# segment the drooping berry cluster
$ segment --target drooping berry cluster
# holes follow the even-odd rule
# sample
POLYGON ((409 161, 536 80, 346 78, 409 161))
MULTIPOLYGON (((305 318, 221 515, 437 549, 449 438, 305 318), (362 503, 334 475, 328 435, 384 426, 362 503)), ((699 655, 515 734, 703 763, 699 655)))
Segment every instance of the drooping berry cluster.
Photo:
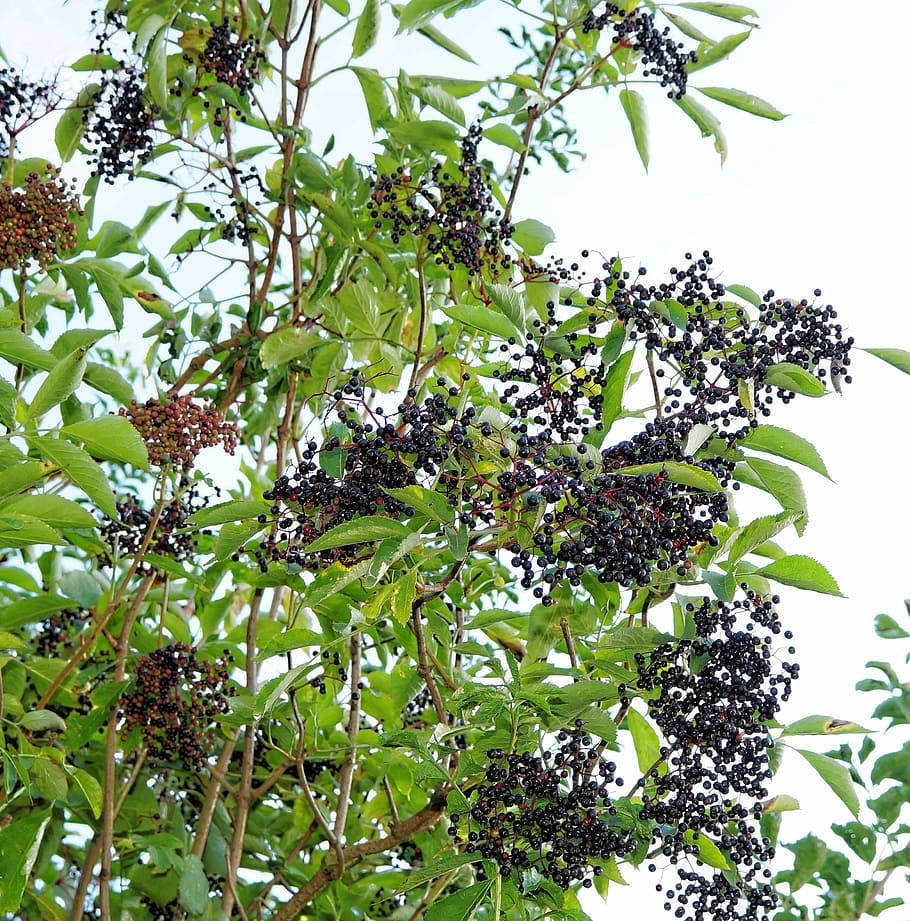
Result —
POLYGON ((209 402, 196 403, 189 395, 163 400, 148 399, 145 403, 132 402, 127 409, 120 408, 119 413, 127 418, 140 434, 147 447, 150 463, 163 467, 172 467, 185 472, 191 468, 202 449, 220 445, 228 454, 233 454, 237 444, 238 432, 235 424, 225 420, 224 415, 209 402))
MULTIPOLYGON (((749 591, 744 599, 727 604, 704 600, 700 605, 688 604, 685 611, 693 624, 696 637, 663 644, 646 654, 635 654, 639 688, 647 696, 649 713, 668 743, 660 752, 663 764, 655 766, 646 777, 640 818, 656 822, 661 829, 659 853, 673 863, 688 855, 697 856, 697 837, 702 834, 717 841, 737 870, 738 884, 721 874, 679 871, 681 885, 666 891, 666 909, 675 909, 676 917, 727 919, 762 919, 775 903, 767 862, 775 855, 773 845, 757 830, 770 777, 769 752, 773 744, 767 726, 790 695, 792 681, 799 676, 798 664, 777 660, 776 639, 782 630, 775 608, 777 596, 768 599, 749 591)), ((782 634, 787 641, 793 637, 788 630, 782 634)))
POLYGON ((116 178, 126 172, 132 180, 135 168, 144 164, 151 158, 154 146, 152 132, 158 113, 157 107, 147 99, 144 73, 131 64, 105 72, 91 103, 83 112, 84 138, 93 156, 89 161, 94 167, 94 172, 112 185, 116 178))
POLYGON ((14 145, 16 136, 21 132, 44 116, 55 110, 60 102, 60 95, 54 81, 28 81, 23 75, 12 68, 0 66, 0 157, 7 157, 14 145))
MULTIPOLYGON (((197 545, 197 534, 187 526, 191 516, 207 505, 209 501, 202 497, 196 488, 192 487, 170 502, 163 508, 148 546, 148 552, 180 561, 189 559, 197 545)), ((109 549, 101 558, 102 565, 109 566, 114 558, 134 556, 144 543, 153 516, 135 496, 129 495, 117 503, 118 518, 113 520, 105 516, 100 527, 101 535, 109 549)), ((153 568, 143 561, 137 570, 144 574, 153 568)))
POLYGON ((214 75, 217 81, 232 87, 244 95, 252 89, 257 78, 259 65, 264 58, 254 37, 241 38, 232 26, 230 20, 226 18, 220 24, 212 26, 204 47, 198 56, 198 61, 205 71, 214 75))
POLYGON ((38 656, 47 657, 55 657, 59 655, 60 651, 71 648, 86 621, 88 614, 82 607, 64 609, 47 617, 42 621, 34 638, 35 650, 38 656))
POLYGON ((179 642, 155 650, 148 655, 141 656, 136 663, 134 686, 121 697, 120 710, 126 732, 137 728, 141 733, 150 757, 159 761, 178 761, 189 769, 199 770, 204 767, 211 752, 213 735, 212 724, 218 715, 229 712, 229 699, 236 691, 229 685, 229 668, 233 658, 227 653, 216 662, 198 660, 195 648, 179 642))
POLYGON ((0 186, 0 268, 21 268, 32 260, 45 267, 62 252, 74 248, 76 241, 76 228, 72 218, 80 212, 78 197, 72 188, 59 179, 59 171, 47 163, 44 176, 34 171, 28 174, 21 189, 13 188, 7 184, 0 186))
POLYGON ((514 231, 511 223, 503 217, 491 191, 487 170, 477 158, 477 145, 482 130, 475 124, 462 141, 462 156, 458 167, 435 164, 427 177, 414 178, 401 166, 392 174, 381 173, 374 179, 369 213, 377 228, 388 232, 393 243, 400 243, 409 237, 423 238, 426 250, 437 263, 451 270, 462 265, 472 276, 486 269, 495 275, 511 266, 511 257, 502 250, 514 231))
MULTIPOLYGON (((467 849, 497 863, 501 875, 506 876, 531 868, 566 890, 579 880, 586 887, 592 886, 592 876, 602 873, 601 860, 626 856, 634 850, 634 840, 619 824, 608 821, 617 814, 613 791, 624 783, 616 774, 616 764, 602 759, 590 736, 585 733, 581 720, 575 726, 557 733, 555 746, 538 757, 527 753, 507 755, 497 748, 487 752, 488 764, 483 782, 476 790, 466 822, 467 849)), ((450 836, 460 835, 460 815, 451 815, 450 836)))
POLYGON ((669 27, 659 28, 655 25, 654 14, 638 9, 630 13, 620 8, 615 3, 607 2, 597 16, 591 8, 586 13, 582 25, 582 32, 601 31, 609 27, 613 34, 612 42, 616 46, 627 48, 641 55, 641 60, 645 67, 642 75, 657 77, 662 87, 671 87, 668 94, 671 98, 680 99, 686 94, 688 75, 687 65, 698 61, 695 51, 685 51, 684 44, 671 38, 669 27))

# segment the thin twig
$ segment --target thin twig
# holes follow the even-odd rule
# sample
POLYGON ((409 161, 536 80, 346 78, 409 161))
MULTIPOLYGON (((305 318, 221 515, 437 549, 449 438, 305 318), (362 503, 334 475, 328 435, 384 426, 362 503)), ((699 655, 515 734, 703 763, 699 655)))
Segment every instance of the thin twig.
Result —
MULTIPOLYGON (((350 704, 347 734, 350 745, 346 753, 339 776, 339 790, 334 829, 335 836, 340 840, 344 841, 344 832, 350 798, 356 754, 355 741, 359 729, 361 692, 359 686, 361 682, 361 661, 362 657, 361 636, 357 630, 350 635, 350 704)), ((339 863, 336 871, 339 878, 344 870, 344 854, 342 850, 339 854, 339 863)))
POLYGON ((579 669, 579 661, 577 655, 576 650, 569 623, 567 617, 562 617, 560 623, 571 665, 575 669, 579 669))

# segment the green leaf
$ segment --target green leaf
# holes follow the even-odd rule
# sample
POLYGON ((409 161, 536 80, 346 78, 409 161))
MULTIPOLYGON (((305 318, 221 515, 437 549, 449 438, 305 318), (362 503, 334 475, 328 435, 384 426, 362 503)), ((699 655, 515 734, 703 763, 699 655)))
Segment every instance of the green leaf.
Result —
POLYGON ((439 86, 431 85, 413 87, 413 92, 420 100, 462 126, 466 125, 466 116, 457 99, 439 86))
POLYGON ((180 903, 190 914, 199 915, 205 911, 209 898, 209 886, 202 862, 194 853, 184 857, 184 865, 179 884, 179 897, 180 903))
POLYGON ((484 137, 494 143, 512 150, 517 153, 521 153, 524 149, 524 144, 521 136, 510 126, 503 123, 500 123, 483 130, 484 137))
POLYGON ((698 857, 707 865, 718 869, 729 870, 730 866, 723 854, 716 844, 703 834, 688 829, 685 833, 686 840, 695 845, 698 850, 698 857))
POLYGON ((785 529, 798 518, 798 513, 791 511, 786 511, 773 516, 764 516, 739 529, 728 554, 728 560, 731 564, 735 564, 744 556, 752 552, 757 547, 769 540, 785 529))
POLYGON ((723 492, 723 488, 713 474, 697 466, 677 462, 667 461, 636 465, 621 468, 614 471, 614 475, 628 476, 665 473, 670 482, 695 488, 708 492, 723 492))
POLYGON ((796 749, 808 762, 825 782, 841 800, 856 818, 859 813, 859 800, 847 765, 826 755, 804 750, 796 749))
POLYGON ((759 458, 750 458, 743 469, 737 467, 737 476, 743 481, 764 489, 776 498, 784 509, 799 512, 800 518, 795 523, 798 533, 802 534, 808 519, 808 509, 804 490, 798 474, 790 468, 759 458), (755 476, 746 476, 746 472, 755 476))
POLYGON ((512 238, 513 242, 529 255, 535 256, 541 254, 547 245, 555 241, 555 234, 551 228, 539 221, 532 219, 526 219, 515 223, 512 238))
POLYGON ((57 364, 48 374, 36 392, 26 414, 26 420, 32 420, 39 418, 74 392, 81 382, 86 368, 86 359, 87 349, 83 347, 76 349, 57 364))
POLYGON ((512 338, 517 341, 521 341, 521 334, 509 320, 499 312, 489 308, 463 304, 454 304, 443 307, 443 312, 451 318, 468 326, 491 334, 505 340, 512 338))
POLYGON ((704 42, 712 45, 715 41, 686 19, 665 9, 664 8, 663 13, 682 33, 698 42, 704 42))
POLYGON ((93 516, 84 508, 72 500, 50 493, 18 495, 0 502, 0 516, 12 514, 33 517, 54 528, 94 528, 97 523, 93 516))
POLYGON ((453 144, 458 138, 457 128, 452 123, 436 120, 411 120, 413 121, 395 123, 388 128, 389 134, 395 142, 403 147, 415 147, 429 151, 435 151, 447 144, 453 144))
POLYGON ((660 758, 660 741, 656 732, 642 715, 633 709, 629 709, 626 716, 626 720, 631 733, 639 768, 643 774, 651 769, 660 758))
POLYGON ((116 502, 107 477, 101 467, 82 449, 66 441, 49 436, 41 436, 29 440, 44 458, 58 467, 110 518, 117 519, 116 502))
POLYGON ((642 163, 647 171, 649 163, 648 117, 644 97, 635 90, 622 89, 619 95, 621 104, 630 125, 635 145, 642 163))
POLYGON ((66 773, 61 765, 55 760, 48 756, 43 756, 35 759, 29 771, 30 777, 39 791, 48 800, 65 800, 68 792, 68 783, 66 773))
POLYGON ((425 921, 469 921, 477 907, 486 895, 492 885, 492 881, 488 880, 459 890, 433 903, 424 915, 425 921))
POLYGON ((843 597, 835 580, 824 566, 810 557, 801 555, 792 555, 776 561, 756 571, 756 573, 774 581, 802 589, 843 597))
POLYGON ((117 371, 110 367, 92 362, 89 362, 85 373, 84 382, 101 392, 113 396, 121 405, 127 405, 136 397, 131 386, 117 371))
POLYGON ((64 719, 52 711, 45 709, 29 711, 23 715, 19 721, 20 727, 30 732, 42 732, 50 730, 58 732, 66 732, 66 723, 64 719))
POLYGON ((65 543, 59 534, 45 522, 31 516, 6 514, 0 520, 0 549, 18 549, 29 546, 42 544, 57 545, 65 543))
POLYGON ((221 528, 213 551, 215 560, 219 561, 227 558, 263 529, 263 525, 257 522, 238 524, 229 521, 221 528))
POLYGON ((607 372, 602 390, 603 404, 603 411, 602 420, 604 428, 604 435, 608 434, 613 424, 620 414, 624 395, 634 354, 634 347, 621 355, 610 367, 607 372))
POLYGON ((62 162, 68 162, 77 150, 84 133, 83 113, 101 87, 96 83, 91 83, 81 89, 72 105, 63 112, 58 121, 55 130, 55 143, 62 162))
POLYGON ((765 100, 738 89, 717 87, 699 87, 699 92, 712 99, 757 116, 777 121, 788 117, 765 100))
POLYGON ((409 0, 400 11, 398 33, 408 30, 412 31, 426 24, 437 14, 455 5, 459 0, 409 0))
POLYGON ((826 465, 815 447, 806 439, 786 429, 767 424, 762 424, 750 431, 740 443, 745 448, 782 457, 807 467, 830 479, 826 465))
POLYGON ((325 341, 315 333, 296 327, 285 327, 270 334, 263 342, 260 349, 260 361, 265 369, 270 370, 313 351, 316 347, 325 341))
POLYGON ((497 284, 489 284, 487 288, 487 292, 496 308, 509 320, 516 329, 520 330, 525 327, 524 305, 522 295, 509 285, 497 284))
POLYGON ((695 100, 691 94, 687 94, 681 99, 674 99, 675 104, 697 125, 703 137, 713 137, 715 149, 720 156, 721 164, 725 162, 728 151, 726 139, 723 133, 719 119, 709 110, 699 102, 695 100))
POLYGON ((102 789, 98 780, 86 771, 81 769, 76 769, 71 775, 73 781, 80 791, 88 803, 95 818, 99 818, 102 810, 102 789))
POLYGON ((416 485, 411 485, 403 488, 388 488, 383 491, 390 496, 413 507, 422 514, 437 521, 450 522, 454 516, 454 509, 445 497, 439 493, 416 485))
POLYGON ((741 44, 748 39, 751 34, 751 30, 729 36, 711 45, 700 45, 697 52, 698 61, 689 63, 685 66, 690 73, 697 71, 712 65, 726 58, 741 44))
POLYGON ((168 26, 166 25, 159 29, 150 43, 146 56, 147 64, 147 81, 149 93, 152 100, 160 109, 166 108, 167 100, 167 38, 168 26))
POLYGON ((476 862, 480 859, 478 855, 469 853, 462 854, 451 854, 432 861, 429 865, 411 870, 403 882, 397 887, 396 892, 403 892, 425 883, 442 875, 465 865, 476 862))
POLYGON ((192 523, 199 528, 205 528, 215 525, 247 519, 255 518, 259 515, 269 513, 269 504, 261 500, 249 499, 237 499, 202 509, 192 515, 192 523))
POLYGON ((129 464, 144 470, 148 470, 148 455, 146 446, 135 427, 124 416, 108 415, 68 425, 61 430, 63 434, 75 437, 81 441, 90 454, 97 458, 118 461, 129 464))
POLYGON ((7 629, 15 629, 28 624, 37 622, 74 605, 70 599, 47 593, 41 593, 0 606, 0 627, 7 629))
POLYGON ((891 348, 867 348, 862 350, 888 363, 907 374, 910 374, 910 351, 891 348))
POLYGON ((365 6, 356 24, 352 45, 352 57, 356 58, 361 56, 374 45, 378 34, 380 21, 380 0, 366 0, 365 6))
POLYGON ((0 498, 16 493, 31 486, 43 478, 47 472, 40 462, 32 460, 27 460, 5 468, 0 479, 0 498))
POLYGON ((758 13, 750 7, 734 4, 719 2, 683 2, 679 6, 729 20, 741 22, 749 17, 758 18, 758 13))
POLYGON ((22 896, 38 854, 46 828, 51 818, 51 810, 37 812, 29 812, 0 829, 0 865, 3 869, 3 884, 0 888, 0 913, 15 913, 19 908, 22 896))
POLYGON ((363 517, 337 525, 307 546, 307 552, 314 552, 358 543, 382 540, 386 538, 404 537, 411 533, 406 525, 392 519, 379 516, 363 516, 363 517))
POLYGON ((800 719, 786 726, 782 732, 781 736, 802 735, 827 735, 850 734, 864 734, 870 731, 855 723, 821 715, 812 715, 800 719))
POLYGON ((910 633, 901 628, 895 619, 886 614, 878 614, 875 619, 875 631, 881 637, 885 639, 905 639, 910 637, 910 633))
POLYGON ((770 367, 765 374, 763 383, 800 394, 813 397, 819 397, 825 394, 825 386, 818 378, 798 365, 788 362, 780 362, 770 367))
POLYGON ((375 132, 384 118, 389 112, 389 102, 385 85, 377 70, 358 67, 351 67, 360 84, 367 108, 371 129, 375 132))
POLYGON ((476 63, 473 57, 463 48, 435 27, 426 23, 425 25, 416 30, 423 36, 438 46, 457 57, 467 62, 472 64, 476 63))
POLYGON ((70 65, 70 69, 76 72, 82 72, 112 70, 118 70, 121 66, 121 62, 111 55, 94 52, 82 56, 75 61, 70 65))

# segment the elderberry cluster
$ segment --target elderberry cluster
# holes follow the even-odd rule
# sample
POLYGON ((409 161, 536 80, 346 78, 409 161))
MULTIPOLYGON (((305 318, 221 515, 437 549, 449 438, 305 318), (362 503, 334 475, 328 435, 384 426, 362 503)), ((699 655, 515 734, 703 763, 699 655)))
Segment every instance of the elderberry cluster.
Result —
POLYGON ((151 158, 154 146, 152 132, 159 108, 147 99, 144 73, 135 66, 123 63, 121 67, 103 73, 98 90, 93 95, 92 102, 83 112, 84 138, 92 154, 89 162, 94 164, 94 172, 111 185, 117 177, 127 172, 132 180, 135 168, 146 163, 151 158))
POLYGON ((477 158, 477 146, 481 133, 480 125, 473 125, 461 142, 462 155, 458 167, 435 163, 427 177, 414 178, 401 166, 392 174, 382 173, 373 180, 369 213, 377 229, 386 229, 395 244, 409 237, 420 237, 425 240, 426 250, 438 264, 450 270, 462 265, 473 276, 486 268, 495 275, 511 266, 511 257, 502 250, 509 241, 514 229, 497 206, 491 190, 487 170, 477 158))
POLYGON ((237 444, 238 432, 235 424, 227 421, 211 402, 196 403, 190 396, 180 396, 165 400, 148 399, 144 404, 133 400, 128 408, 119 410, 120 415, 125 416, 137 430, 145 442, 151 464, 162 467, 173 467, 185 472, 191 468, 202 449, 219 445, 229 454, 233 454, 237 444))
POLYGON ((136 661, 134 686, 121 697, 120 714, 125 722, 125 730, 139 729, 150 757, 159 761, 179 761, 188 769, 199 770, 205 766, 212 747, 212 724, 215 719, 229 710, 229 698, 235 694, 235 689, 229 686, 229 668, 233 658, 228 652, 214 663, 197 659, 196 648, 179 642, 155 650, 136 661))
MULTIPOLYGON (((208 504, 208 499, 201 496, 196 487, 192 487, 165 505, 160 514, 148 547, 148 552, 180 561, 189 559, 197 545, 197 536, 188 526, 189 518, 208 504)), ((136 497, 129 495, 116 503, 117 519, 111 519, 105 516, 100 527, 101 536, 109 549, 99 558, 103 566, 110 566, 114 557, 130 557, 135 555, 143 545, 152 519, 152 513, 144 507, 136 497)), ((142 561, 137 570, 143 574, 151 571, 153 567, 142 561)))
MULTIPOLYGON (((634 840, 615 818, 617 814, 613 789, 624 785, 613 762, 604 761, 589 735, 584 731, 581 719, 573 727, 557 733, 555 746, 538 757, 527 753, 507 755, 500 749, 488 750, 484 782, 477 788, 467 818, 467 849, 497 863, 500 875, 506 876, 532 868, 565 890, 580 880, 585 887, 592 886, 592 876, 602 873, 601 860, 629 855, 634 849, 634 840)), ((455 838, 459 835, 460 815, 452 815, 448 833, 455 838)))
POLYGON ((642 75, 658 77, 661 87, 672 87, 667 95, 671 98, 681 99, 687 91, 688 65, 698 61, 695 51, 686 51, 683 43, 674 41, 670 36, 670 27, 659 28, 655 25, 654 14, 637 9, 630 13, 622 9, 614 3, 608 2, 596 16, 593 9, 588 10, 582 23, 582 32, 601 31, 609 27, 613 34, 612 43, 618 47, 628 48, 634 52, 641 54, 641 61, 646 67, 642 75))
POLYGON ((72 188, 59 179, 59 171, 47 163, 44 175, 34 172, 27 174, 22 189, 15 189, 7 184, 0 185, 0 268, 20 268, 32 260, 45 267, 60 253, 74 247, 76 242, 76 227, 73 221, 73 215, 81 214, 78 197, 72 188))
POLYGON ((88 616, 84 608, 67 608, 53 614, 41 621, 38 631, 34 638, 35 650, 38 656, 45 657, 57 657, 61 649, 68 649, 72 647, 88 616))
POLYGON ((44 116, 55 110, 61 99, 55 83, 51 81, 30 81, 12 68, 0 66, 0 157, 7 157, 14 145, 16 136, 26 128, 44 116))
MULTIPOLYGON (((853 338, 845 336, 832 305, 778 298, 773 290, 766 291, 751 316, 747 309, 730 301, 726 287, 708 274, 713 261, 707 250, 697 260, 687 253, 688 266, 670 269, 670 281, 648 285, 639 280, 628 284, 627 273, 613 272, 611 306, 629 330, 629 339, 643 338, 647 349, 667 365, 674 379, 662 391, 665 412, 692 426, 697 423, 712 424, 725 429, 730 442, 747 434, 755 416, 768 417, 774 398, 788 403, 793 396, 786 368, 794 365, 823 382, 829 376, 835 387, 852 381, 848 371, 853 338), (742 385, 753 388, 754 404, 743 398, 742 385)), ((668 371, 659 367, 654 374, 659 379, 665 378, 668 371)))
MULTIPOLYGON (((675 909, 675 916, 695 919, 761 919, 776 904, 766 863, 774 857, 774 847, 758 830, 771 771, 768 756, 773 743, 767 725, 790 695, 792 681, 798 677, 799 665, 778 659, 775 644, 782 630, 775 608, 777 595, 767 599, 749 590, 744 599, 727 604, 705 600, 699 605, 687 604, 686 615, 694 626, 694 638, 665 643, 646 654, 635 654, 639 689, 646 695, 649 713, 668 743, 660 752, 662 763, 647 773, 640 819, 654 821, 660 829, 659 853, 672 863, 697 854, 697 837, 704 834, 717 842, 737 869, 737 884, 720 874, 679 870, 680 885, 665 891, 665 909, 675 909)), ((784 631, 783 639, 792 640, 792 632, 784 631)))
POLYGON ((258 75, 259 63, 265 59, 254 37, 241 38, 226 17, 220 24, 212 26, 204 47, 198 56, 198 62, 206 72, 213 74, 217 81, 234 88, 242 95, 247 94, 253 87, 258 75))

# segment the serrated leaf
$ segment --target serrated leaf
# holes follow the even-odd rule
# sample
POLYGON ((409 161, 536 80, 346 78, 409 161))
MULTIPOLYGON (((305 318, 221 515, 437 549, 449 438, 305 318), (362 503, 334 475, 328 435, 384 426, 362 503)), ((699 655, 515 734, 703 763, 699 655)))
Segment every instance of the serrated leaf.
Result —
POLYGON ((835 580, 824 566, 810 557, 801 555, 792 555, 776 561, 756 571, 757 574, 780 583, 802 589, 843 597, 835 580))
POLYGON ((687 71, 691 73, 708 67, 726 58, 751 35, 751 30, 729 36, 717 42, 710 45, 703 43, 698 48, 696 62, 689 62, 686 66, 687 71))
POLYGON ((476 63, 475 59, 463 48, 435 27, 431 25, 427 24, 417 29, 418 33, 446 51, 463 60, 472 64, 476 63))
POLYGON ((513 338, 517 341, 521 341, 521 335, 512 323, 503 315, 497 311, 488 308, 464 304, 454 304, 443 307, 443 312, 451 318, 468 326, 491 334, 505 340, 513 338))
POLYGON ((224 524, 220 531, 213 551, 215 559, 219 561, 227 558, 262 530, 263 525, 257 522, 237 524, 230 522, 224 524))
POLYGON ((20 727, 30 732, 42 732, 50 730, 57 732, 66 732, 66 723, 64 719, 52 711, 45 709, 40 710, 32 710, 24 714, 19 721, 20 727))
POLYGON ((800 513, 800 519, 795 523, 798 533, 802 534, 808 519, 808 512, 806 498, 802 483, 797 473, 788 467, 759 458, 750 458, 744 468, 737 467, 737 477, 743 481, 764 489, 774 496, 785 510, 792 510, 800 513), (755 477, 745 475, 746 470, 755 477))
POLYGON ((652 768, 660 757, 660 741, 656 732, 642 715, 633 709, 629 709, 626 716, 627 725, 631 733, 639 769, 643 774, 652 768))
POLYGON ((194 853, 184 857, 184 866, 178 887, 180 904, 191 914, 201 914, 205 911, 209 898, 209 886, 202 862, 194 853))
POLYGON ((910 351, 900 349, 888 348, 865 348, 864 351, 895 367, 907 374, 910 374, 910 351))
POLYGON ((825 393, 825 386, 818 378, 798 365, 790 362, 781 362, 769 367, 764 376, 764 383, 800 394, 812 397, 822 397, 825 393))
POLYGON ((698 856, 706 865, 719 869, 726 870, 730 869, 730 865, 721 851, 716 844, 703 834, 688 829, 685 834, 686 840, 695 845, 698 850, 698 856))
POLYGON ((630 476, 665 473, 667 478, 670 482, 695 488, 708 492, 722 492, 723 488, 715 476, 709 472, 697 466, 670 461, 627 466, 614 471, 612 475, 630 476))
POLYGON ((854 816, 858 818, 859 810, 859 800, 847 765, 826 755, 804 750, 796 749, 816 771, 824 781, 847 807, 854 816))
MULTIPOLYGON (((75 153, 83 136, 85 124, 83 117, 83 113, 100 88, 99 84, 91 83, 81 89, 72 105, 63 112, 56 125, 54 139, 60 157, 63 162, 69 161, 75 153)), ((115 62, 118 67, 120 62, 115 62)))
POLYGON ((305 551, 314 552, 354 544, 382 540, 386 538, 402 538, 411 533, 406 525, 392 519, 379 516, 364 516, 355 520, 344 522, 334 527, 308 545, 305 551))
POLYGON ((826 465, 815 447, 806 439, 784 428, 767 424, 762 424, 751 430, 740 443, 743 447, 785 458, 807 467, 830 479, 826 465))
POLYGON ((386 115, 389 111, 388 97, 385 85, 378 72, 373 69, 357 67, 351 67, 360 84, 370 120, 371 129, 375 132, 386 115))
POLYGON ((800 719, 788 725, 783 730, 781 736, 804 735, 867 734, 868 730, 851 721, 846 721, 823 715, 812 715, 800 719))
POLYGON ((463 854, 451 854, 432 861, 429 865, 413 869, 401 884, 397 887, 396 892, 404 892, 421 885, 444 874, 463 866, 476 862, 480 859, 477 854, 465 853, 463 854))
POLYGON ((630 125, 635 145, 642 163, 647 171, 649 164, 649 158, 648 119, 646 106, 643 96, 635 90, 622 89, 619 95, 621 104, 630 125))
POLYGON ((45 831, 51 817, 51 810, 28 813, 0 829, 0 864, 3 868, 3 884, 0 888, 0 913, 15 913, 19 908, 22 896, 38 855, 45 831))
POLYGON ((95 519, 85 508, 74 501, 52 493, 33 493, 15 496, 0 502, 0 516, 15 515, 30 516, 53 528, 94 528, 97 523, 95 519))
POLYGON ((517 330, 523 329, 525 325, 523 299, 520 293, 509 285, 491 284, 487 286, 487 292, 496 308, 504 315, 517 330))
POLYGON ((742 5, 719 2, 682 2, 679 6, 732 21, 742 21, 748 17, 757 18, 759 14, 752 8, 742 5))
POLYGON ((766 541, 772 538, 785 529, 798 518, 798 512, 786 511, 773 516, 764 516, 757 519, 739 529, 728 552, 728 560, 730 564, 734 564, 766 541))
POLYGON ((723 133, 719 119, 708 109, 693 98, 691 94, 687 94, 681 99, 674 99, 675 104, 697 125, 703 137, 713 137, 715 149, 719 154, 722 165, 725 161, 728 151, 726 139, 723 133))
POLYGON ((634 347, 623 353, 608 369, 602 389, 603 406, 602 419, 604 430, 604 435, 608 434, 613 424, 621 412, 623 395, 624 396, 634 353, 634 347))
POLYGON ((62 402, 77 389, 85 374, 87 349, 82 347, 76 349, 57 363, 40 385, 27 410, 26 419, 30 421, 37 419, 62 402))
POLYGON ((70 776, 88 803, 93 814, 96 819, 100 817, 102 808, 102 789, 98 780, 86 771, 81 769, 76 769, 70 776))
POLYGON ((235 521, 255 518, 261 514, 268 514, 270 506, 264 501, 252 499, 238 499, 205 508, 193 514, 191 519, 193 524, 199 528, 204 528, 235 521))
POLYGON ((494 143, 505 147, 517 153, 521 153, 524 149, 524 144, 521 136, 510 126, 503 123, 500 123, 483 130, 484 137, 494 143))
POLYGON ((434 902, 424 915, 425 921, 469 921, 475 910, 487 894, 492 885, 492 881, 488 880, 457 891, 434 902))
POLYGON ((361 56, 374 45, 379 32, 380 18, 380 0, 366 0, 365 6, 358 19, 355 29, 352 45, 352 57, 356 58, 361 56))
POLYGON ((460 125, 465 126, 466 118, 464 111, 456 99, 440 87, 432 85, 416 86, 413 91, 420 100, 460 125))
POLYGON ((714 100, 754 115, 776 121, 783 120, 787 116, 764 99, 734 88, 712 87, 698 87, 699 92, 714 100))
POLYGON ((419 512, 434 520, 444 522, 451 522, 454 516, 454 510, 446 498, 441 494, 417 485, 413 485, 401 488, 388 488, 383 491, 390 496, 413 507, 419 512))
POLYGON ((555 234, 551 228, 539 221, 532 219, 526 219, 518 222, 514 225, 512 238, 513 242, 526 253, 533 256, 540 255, 547 246, 555 240, 555 234))
POLYGON ((285 327, 268 335, 262 343, 260 350, 260 360, 264 368, 269 370, 289 362, 313 351, 316 347, 325 342, 320 336, 312 332, 296 327, 285 327))
POLYGON ((61 430, 63 434, 72 436, 81 441, 90 454, 101 459, 118 461, 130 464, 144 470, 148 470, 148 455, 146 446, 135 427, 123 416, 109 415, 68 425, 61 430))
POLYGON ((107 477, 99 465, 82 449, 63 440, 46 435, 29 440, 44 458, 56 466, 76 485, 83 490, 99 509, 112 519, 117 519, 116 502, 107 477))

